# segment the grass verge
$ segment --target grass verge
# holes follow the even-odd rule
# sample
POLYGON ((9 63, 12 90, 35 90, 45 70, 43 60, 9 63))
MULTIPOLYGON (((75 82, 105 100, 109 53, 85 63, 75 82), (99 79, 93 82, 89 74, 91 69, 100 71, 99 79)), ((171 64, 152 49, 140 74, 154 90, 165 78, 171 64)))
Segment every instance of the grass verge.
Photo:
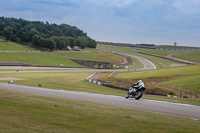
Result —
MULTIPOLYGON (((125 92, 120 90, 116 90, 114 89, 101 86, 92 83, 88 83, 86 80, 86 78, 94 73, 95 72, 67 72, 63 73, 64 72, 60 73, 1 73, 0 76, 1 78, 6 77, 4 78, 9 77, 14 78, 21 79, 23 80, 14 80, 14 84, 18 84, 22 85, 33 86, 37 87, 40 82, 44 88, 60 89, 74 91, 89 92, 94 93, 105 94, 120 95, 124 95, 125 92)), ((0 80, 1 83, 8 83, 8 80, 0 80)))
POLYGON ((64 99, 45 97, 39 96, 0 90, 0 120, 1 118, 0 125, 1 132, 26 132, 30 133, 41 132, 70 132, 97 133, 101 132, 106 133, 114 132, 121 133, 139 132, 143 133, 150 132, 168 133, 175 132, 183 132, 198 133, 200 129, 200 121, 193 120, 165 115, 163 115, 141 111, 123 108, 85 102, 64 99))

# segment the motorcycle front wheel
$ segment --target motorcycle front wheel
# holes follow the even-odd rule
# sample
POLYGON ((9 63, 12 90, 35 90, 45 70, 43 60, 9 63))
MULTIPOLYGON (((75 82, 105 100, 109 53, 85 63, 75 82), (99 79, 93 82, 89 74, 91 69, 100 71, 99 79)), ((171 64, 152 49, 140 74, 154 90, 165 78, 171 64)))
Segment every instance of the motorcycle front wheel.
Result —
POLYGON ((136 92, 135 97, 136 100, 138 100, 143 96, 143 92, 136 92))
POLYGON ((129 97, 129 93, 127 93, 125 97, 127 100, 129 97))

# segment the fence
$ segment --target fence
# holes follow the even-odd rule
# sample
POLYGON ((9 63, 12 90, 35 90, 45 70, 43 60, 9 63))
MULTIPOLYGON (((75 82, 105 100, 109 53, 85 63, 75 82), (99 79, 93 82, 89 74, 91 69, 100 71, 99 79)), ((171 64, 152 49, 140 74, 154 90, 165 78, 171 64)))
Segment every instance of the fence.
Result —
POLYGON ((200 99, 200 93, 197 91, 186 91, 180 90, 180 98, 187 98, 200 99))

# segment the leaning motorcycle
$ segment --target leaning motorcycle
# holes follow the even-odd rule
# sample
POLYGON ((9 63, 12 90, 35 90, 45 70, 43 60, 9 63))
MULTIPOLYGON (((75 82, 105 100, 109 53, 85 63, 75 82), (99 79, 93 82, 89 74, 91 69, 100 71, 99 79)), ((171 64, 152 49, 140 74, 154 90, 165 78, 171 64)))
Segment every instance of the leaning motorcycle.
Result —
POLYGON ((129 90, 125 97, 126 99, 131 98, 136 98, 134 99, 138 100, 142 97, 145 92, 146 88, 144 87, 140 88, 134 87, 131 86, 129 89, 129 90))

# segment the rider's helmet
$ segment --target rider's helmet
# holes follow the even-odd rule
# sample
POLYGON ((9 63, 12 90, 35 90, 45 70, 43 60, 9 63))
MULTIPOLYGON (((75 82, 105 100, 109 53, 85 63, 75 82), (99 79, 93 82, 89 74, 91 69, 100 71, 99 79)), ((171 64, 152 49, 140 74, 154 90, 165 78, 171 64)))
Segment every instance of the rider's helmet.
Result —
POLYGON ((143 80, 139 80, 138 83, 141 83, 142 81, 143 80))

